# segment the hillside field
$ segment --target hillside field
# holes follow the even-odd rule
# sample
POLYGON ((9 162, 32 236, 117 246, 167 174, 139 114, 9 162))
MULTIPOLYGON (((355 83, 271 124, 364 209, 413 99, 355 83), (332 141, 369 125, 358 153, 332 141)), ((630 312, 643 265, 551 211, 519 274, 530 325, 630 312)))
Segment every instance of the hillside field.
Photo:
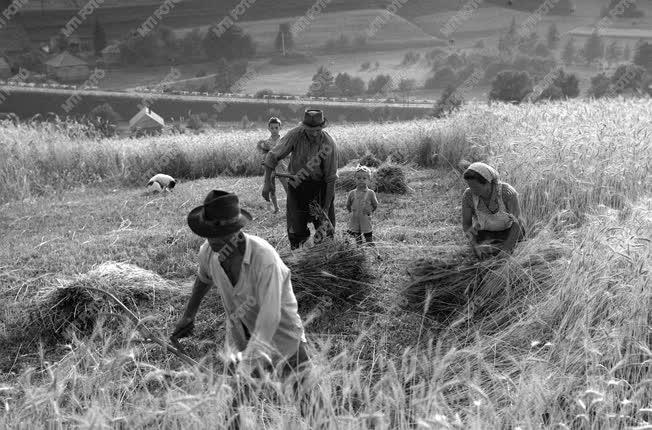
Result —
MULTIPOLYGON (((312 82, 312 77, 321 65, 328 67, 334 75, 341 73, 347 73, 354 77, 361 77, 365 83, 380 74, 386 74, 392 77, 394 82, 398 82, 402 79, 415 79, 417 86, 422 86, 425 81, 430 74, 430 68, 424 60, 414 65, 404 66, 399 65, 407 52, 417 52, 424 56, 428 49, 420 48, 405 49, 392 51, 350 53, 315 56, 315 63, 283 66, 262 62, 257 68, 257 73, 243 85, 243 92, 254 93, 261 89, 270 89, 278 93, 302 95, 306 94, 312 82), (369 70, 362 71, 361 67, 364 62, 368 62, 372 65, 369 70), (378 61, 378 69, 374 66, 378 61)), ((435 100, 439 97, 440 91, 430 91, 428 97, 420 97, 424 99, 435 100)))
MULTIPOLYGON (((402 163, 411 192, 403 194, 378 193, 379 209, 374 215, 374 234, 382 260, 367 258, 376 279, 359 287, 368 297, 361 303, 300 304, 315 366, 311 411, 301 418, 291 395, 273 383, 249 386, 254 392, 242 409, 252 428, 390 428, 453 429, 562 427, 583 429, 648 428, 652 425, 650 276, 652 216, 650 128, 640 119, 652 116, 650 99, 555 103, 532 105, 468 105, 454 116, 438 121, 426 120, 380 124, 332 126, 329 130, 339 147, 340 174, 367 152, 402 163), (460 225, 460 199, 465 186, 455 165, 462 159, 489 161, 517 189, 529 237, 493 276, 492 300, 459 306, 451 318, 406 307, 401 291, 410 281, 405 269, 419 257, 449 258, 467 253, 460 225), (516 268, 528 261, 539 261, 554 249, 557 257, 522 276, 516 268)), ((65 125, 0 123, 0 234, 0 364, 0 426, 200 428, 223 422, 234 392, 232 379, 220 372, 224 317, 216 290, 209 293, 197 317, 195 335, 182 341, 188 353, 203 364, 194 368, 138 335, 131 323, 120 323, 120 310, 98 315, 107 321, 90 338, 79 335, 64 342, 42 337, 54 328, 35 324, 33 308, 48 314, 40 299, 69 281, 109 289, 111 278, 91 279, 109 261, 132 264, 114 275, 114 282, 126 282, 142 323, 166 339, 190 294, 200 240, 185 225, 186 217, 212 187, 235 191, 255 218, 245 229, 266 239, 286 256, 288 252, 284 214, 269 214, 260 195, 259 159, 253 145, 265 130, 151 138, 89 140, 65 125), (169 195, 145 196, 144 187, 149 171, 163 171, 181 179, 169 195)), ((346 226, 345 189, 336 192, 337 240, 346 226)))
MULTIPOLYGON (((26 7, 21 9, 21 22, 27 29, 33 41, 44 42, 57 33, 71 18, 77 14, 84 3, 62 0, 48 0, 43 2, 26 2, 26 7)), ((108 2, 93 13, 104 24, 109 38, 119 38, 135 29, 140 25, 160 7, 161 2, 144 1, 126 2, 121 0, 108 2)), ((175 28, 192 27, 219 23, 240 2, 234 0, 215 2, 207 0, 186 0, 174 4, 169 13, 163 16, 162 22, 166 25, 175 28)), ((281 3, 270 0, 258 0, 250 6, 239 20, 250 21, 303 16, 314 2, 298 0, 287 1, 281 3)), ((428 13, 455 9, 458 5, 457 0, 449 0, 434 2, 426 0, 410 0, 398 13, 408 18, 428 13)), ((338 12, 385 8, 388 3, 378 0, 367 0, 356 2, 341 0, 330 0, 327 5, 325 12, 338 12)), ((76 31, 80 37, 88 38, 92 36, 94 20, 85 20, 76 31)))
MULTIPOLYGON (((440 29, 450 21, 456 19, 461 23, 450 36, 458 47, 469 47, 478 40, 483 40, 486 45, 496 46, 500 34, 506 32, 512 19, 516 20, 517 28, 529 18, 543 3, 537 0, 515 1, 510 4, 505 0, 492 0, 481 3, 481 7, 475 9, 469 13, 459 14, 460 7, 445 11, 437 11, 411 17, 411 21, 427 33, 437 37, 441 37, 440 29)), ((568 32, 582 26, 593 27, 600 19, 599 15, 601 8, 608 2, 589 0, 574 0, 575 10, 572 14, 559 14, 554 11, 537 19, 534 30, 544 39, 549 26, 554 22, 562 36, 562 44, 566 41, 568 32)), ((652 28, 652 1, 638 1, 636 6, 646 14, 643 18, 623 18, 615 17, 605 31, 616 33, 637 30, 645 31, 652 28)))
MULTIPOLYGON (((373 9, 342 12, 331 12, 326 7, 323 13, 319 14, 303 32, 298 33, 295 42, 296 49, 309 52, 322 49, 326 41, 343 35, 352 39, 361 35, 366 36, 367 30, 376 17, 383 16, 383 9, 373 9)), ((367 41, 368 48, 374 50, 382 50, 399 46, 408 46, 429 44, 435 46, 440 40, 426 33, 410 21, 396 15, 392 15, 388 22, 381 26, 376 34, 367 41)), ((287 23, 291 25, 304 15, 260 20, 244 20, 238 23, 253 39, 257 43, 257 53, 264 53, 277 52, 274 44, 280 23, 287 23)), ((175 30, 177 36, 181 36, 198 27, 203 34, 208 30, 208 26, 193 27, 175 30)))

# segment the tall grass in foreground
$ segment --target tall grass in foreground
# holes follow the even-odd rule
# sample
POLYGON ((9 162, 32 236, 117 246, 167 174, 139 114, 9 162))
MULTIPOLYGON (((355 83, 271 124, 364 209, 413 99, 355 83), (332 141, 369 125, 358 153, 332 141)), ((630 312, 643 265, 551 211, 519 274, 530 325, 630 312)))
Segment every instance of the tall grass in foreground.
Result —
MULTIPOLYGON (((305 418, 298 415, 297 402, 288 388, 271 382, 252 386, 255 393, 244 405, 251 423, 246 428, 317 428, 386 429, 540 428, 544 427, 581 429, 648 428, 651 424, 652 376, 652 352, 649 348, 652 296, 648 278, 652 247, 647 236, 652 226, 652 213, 649 207, 636 208, 623 223, 613 210, 596 217, 575 233, 582 242, 567 245, 573 252, 565 267, 557 267, 550 291, 525 290, 496 312, 495 318, 469 326, 470 313, 454 324, 434 342, 409 348, 398 358, 376 349, 368 359, 361 359, 357 351, 362 338, 334 357, 332 344, 320 342, 312 389, 312 410, 305 418), (496 331, 495 321, 504 321, 496 331)), ((5 406, 0 411, 1 426, 107 428, 221 428, 234 392, 242 388, 222 374, 212 375, 185 366, 150 349, 99 332, 95 342, 72 342, 65 358, 54 364, 42 363, 44 371, 29 370, 11 387, 0 387, 0 396, 5 406)), ((544 233, 518 251, 523 254, 537 254, 550 240, 544 233)), ((362 335, 377 339, 380 334, 371 329, 362 335)))

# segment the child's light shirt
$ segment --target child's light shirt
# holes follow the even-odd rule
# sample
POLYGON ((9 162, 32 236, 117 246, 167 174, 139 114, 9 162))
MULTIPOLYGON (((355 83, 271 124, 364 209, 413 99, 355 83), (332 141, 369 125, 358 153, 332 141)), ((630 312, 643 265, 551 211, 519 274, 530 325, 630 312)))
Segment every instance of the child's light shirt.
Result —
POLYGON ((236 286, 232 285, 219 260, 219 254, 214 252, 207 241, 200 247, 198 278, 204 283, 217 286, 223 302, 225 312, 227 331, 226 349, 235 348, 241 352, 248 346, 243 324, 251 335, 251 341, 275 360, 288 357, 296 352, 301 341, 305 341, 304 329, 297 308, 297 301, 292 288, 290 271, 273 247, 265 240, 256 236, 244 234, 246 242, 240 275, 236 286))
POLYGON ((347 208, 351 213, 349 223, 349 230, 358 233, 372 233, 371 213, 376 210, 378 203, 375 192, 368 188, 365 190, 358 190, 357 188, 349 192, 347 200, 347 208))

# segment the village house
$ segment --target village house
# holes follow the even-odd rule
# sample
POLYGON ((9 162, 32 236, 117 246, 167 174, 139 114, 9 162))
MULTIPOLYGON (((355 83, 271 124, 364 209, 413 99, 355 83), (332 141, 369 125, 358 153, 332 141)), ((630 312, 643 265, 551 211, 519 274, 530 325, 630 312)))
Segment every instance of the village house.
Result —
POLYGON ((112 44, 105 47, 101 52, 102 60, 105 65, 116 65, 121 63, 121 52, 120 48, 118 44, 112 44))
MULTIPOLYGON (((629 43, 634 44, 640 41, 648 42, 652 43, 652 30, 632 28, 633 29, 613 28, 601 28, 598 33, 606 42, 616 41, 620 43, 629 43)), ((584 43, 592 34, 595 28, 588 26, 582 26, 569 31, 568 35, 573 37, 580 43, 584 43)))
POLYGON ((46 62, 46 68, 48 77, 63 82, 67 82, 84 81, 89 77, 90 71, 88 63, 66 51, 64 51, 46 62))
POLYGON ((129 127, 130 131, 151 132, 158 132, 162 130, 165 123, 162 117, 152 111, 149 107, 145 107, 138 112, 129 122, 129 127))

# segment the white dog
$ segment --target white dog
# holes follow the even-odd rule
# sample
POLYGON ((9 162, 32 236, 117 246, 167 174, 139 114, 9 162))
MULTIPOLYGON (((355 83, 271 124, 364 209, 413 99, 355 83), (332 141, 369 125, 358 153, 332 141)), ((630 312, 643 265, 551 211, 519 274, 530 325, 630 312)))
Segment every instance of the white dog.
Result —
POLYGON ((149 181, 147 185, 147 191, 153 193, 153 194, 164 191, 170 191, 174 188, 176 184, 176 180, 170 176, 160 173, 152 177, 149 181))

